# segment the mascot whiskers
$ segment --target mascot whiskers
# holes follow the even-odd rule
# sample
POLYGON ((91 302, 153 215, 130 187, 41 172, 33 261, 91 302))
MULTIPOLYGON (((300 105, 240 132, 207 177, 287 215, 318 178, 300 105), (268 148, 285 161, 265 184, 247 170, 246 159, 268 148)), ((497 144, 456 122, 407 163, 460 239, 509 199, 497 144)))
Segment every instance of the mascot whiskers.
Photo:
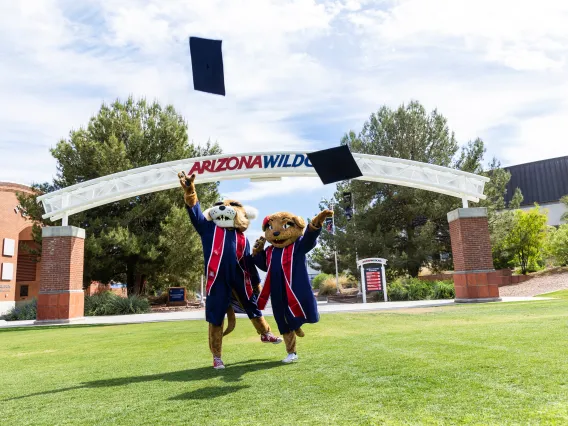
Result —
POLYGON ((258 307, 262 310, 266 306, 269 296, 271 301, 273 313, 278 326, 279 332, 283 335, 288 355, 282 362, 291 363, 298 359, 296 348, 296 336, 303 337, 304 333, 300 326, 306 323, 315 323, 319 321, 319 314, 317 308, 317 303, 310 284, 306 264, 306 254, 314 248, 325 219, 334 215, 332 210, 324 210, 312 219, 305 232, 306 224, 304 219, 291 213, 285 212, 280 212, 267 216, 264 220, 262 226, 265 236, 258 239, 255 243, 253 250, 253 259, 256 266, 267 273, 264 285, 259 297, 258 307), (265 250, 263 249, 267 240, 271 245, 265 250))
POLYGON ((225 200, 202 212, 195 189, 195 175, 188 177, 181 171, 178 175, 184 194, 184 200, 191 222, 202 239, 206 278, 206 319, 209 324, 209 344, 213 359, 213 367, 218 370, 225 367, 221 359, 223 336, 231 332, 235 325, 235 309, 239 312, 246 313, 264 343, 279 343, 283 340, 273 335, 257 304, 257 299, 259 292, 259 277, 250 255, 250 245, 244 234, 248 227, 250 220, 256 218, 256 211, 235 200, 225 200), (224 314, 228 314, 229 324, 227 330, 223 334, 224 314))

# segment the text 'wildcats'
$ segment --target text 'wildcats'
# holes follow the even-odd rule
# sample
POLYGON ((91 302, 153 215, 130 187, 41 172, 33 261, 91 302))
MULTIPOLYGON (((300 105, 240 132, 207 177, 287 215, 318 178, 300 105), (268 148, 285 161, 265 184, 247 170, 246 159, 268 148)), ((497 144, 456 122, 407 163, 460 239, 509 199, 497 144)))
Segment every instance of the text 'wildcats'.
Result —
POLYGON ((229 170, 250 169, 257 168, 262 169, 275 168, 302 167, 300 166, 313 167, 306 155, 302 154, 283 154, 281 155, 273 155, 241 156, 239 157, 235 156, 195 162, 189 172, 189 176, 194 173, 202 175, 205 171, 215 173, 229 170))

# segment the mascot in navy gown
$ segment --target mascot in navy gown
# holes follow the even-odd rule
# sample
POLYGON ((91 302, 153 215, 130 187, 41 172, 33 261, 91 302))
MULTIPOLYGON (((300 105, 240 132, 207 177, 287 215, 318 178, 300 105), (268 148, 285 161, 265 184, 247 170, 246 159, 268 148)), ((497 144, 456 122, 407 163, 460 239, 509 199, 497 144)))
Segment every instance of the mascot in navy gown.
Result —
POLYGON ((283 335, 288 355, 282 362, 287 363, 293 362, 298 359, 296 348, 296 336, 301 337, 305 336, 300 326, 306 323, 315 323, 319 321, 319 316, 316 302, 309 279, 306 264, 306 254, 314 248, 325 219, 334 215, 332 210, 324 210, 313 219, 304 234, 305 222, 302 218, 287 212, 279 212, 266 217, 263 222, 263 229, 265 236, 258 239, 255 243, 253 250, 253 259, 256 266, 267 273, 264 285, 260 294, 258 305, 262 311, 270 297, 273 312, 279 331, 283 335), (271 245, 265 250, 263 249, 267 240, 271 245))
POLYGON ((188 177, 181 171, 178 175, 184 194, 184 201, 191 221, 202 240, 207 281, 206 288, 206 319, 209 324, 209 344, 213 357, 213 368, 218 369, 225 368, 221 359, 223 336, 234 330, 235 320, 234 310, 247 314, 264 343, 281 343, 282 339, 273 335, 257 304, 257 299, 259 292, 259 277, 250 255, 250 245, 244 234, 249 225, 249 220, 256 216, 254 209, 244 207, 239 201, 225 199, 202 213, 195 189, 195 175, 188 177), (227 330, 223 334, 224 313, 228 314, 229 324, 227 330))

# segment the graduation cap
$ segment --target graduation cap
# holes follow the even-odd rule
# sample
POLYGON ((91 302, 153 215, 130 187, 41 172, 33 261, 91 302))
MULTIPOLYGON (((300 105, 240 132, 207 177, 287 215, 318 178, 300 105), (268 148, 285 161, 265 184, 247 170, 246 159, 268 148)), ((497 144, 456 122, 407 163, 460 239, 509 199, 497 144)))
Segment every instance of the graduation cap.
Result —
POLYGON ((222 40, 214 40, 195 37, 190 37, 189 41, 192 66, 194 89, 199 91, 226 96, 225 95, 224 73, 221 44, 222 40))
POLYGON ((328 184, 359 177, 363 175, 356 162, 348 146, 345 145, 320 151, 309 153, 307 155, 316 172, 324 184, 328 184))

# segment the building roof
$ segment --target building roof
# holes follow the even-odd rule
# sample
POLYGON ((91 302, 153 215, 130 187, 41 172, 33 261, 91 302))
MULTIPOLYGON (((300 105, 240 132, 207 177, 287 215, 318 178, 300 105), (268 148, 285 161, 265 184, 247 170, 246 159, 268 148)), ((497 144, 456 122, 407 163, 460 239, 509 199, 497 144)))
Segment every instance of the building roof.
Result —
POLYGON ((563 196, 568 195, 568 156, 561 157, 512 166, 504 168, 511 173, 511 178, 507 186, 507 190, 505 198, 506 203, 510 201, 517 187, 521 189, 524 198, 521 205, 533 205, 535 202, 539 204, 558 202, 563 196))
POLYGON ((0 192, 21 192, 32 193, 33 189, 29 186, 17 183, 4 181, 0 181, 0 192))

